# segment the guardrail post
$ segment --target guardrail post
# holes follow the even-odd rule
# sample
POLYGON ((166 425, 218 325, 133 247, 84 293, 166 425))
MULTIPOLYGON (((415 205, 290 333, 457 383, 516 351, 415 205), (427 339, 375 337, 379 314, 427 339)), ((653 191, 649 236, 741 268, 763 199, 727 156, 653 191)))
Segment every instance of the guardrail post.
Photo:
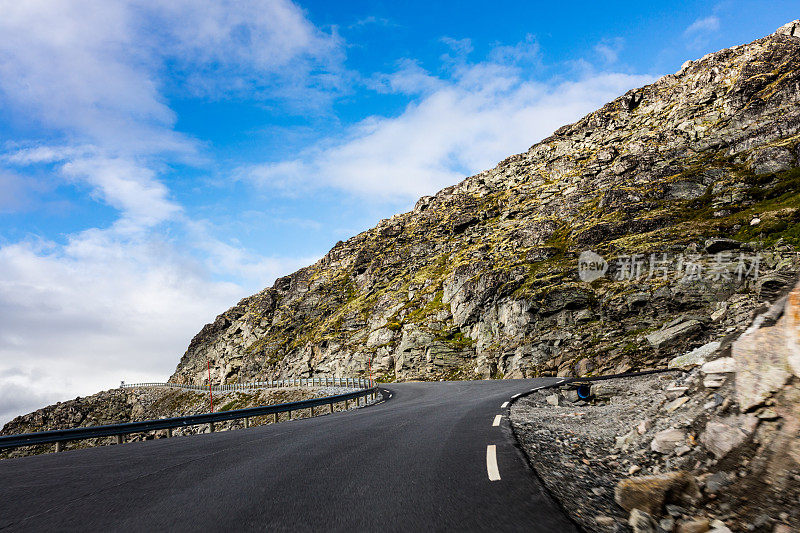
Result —
POLYGON ((250 426, 249 417, 245 417, 245 428, 249 428, 250 426))
POLYGON ((348 410, 349 408, 349 401, 347 400, 345 400, 345 410, 348 410))
POLYGON ((290 409, 288 412, 288 420, 291 420, 291 416, 292 412, 290 409))
POLYGON ((167 428, 167 438, 172 438, 173 434, 173 428, 167 428))
POLYGON ((115 443, 118 444, 122 444, 123 440, 123 435, 115 435, 115 443))
POLYGON ((214 422, 210 422, 209 425, 210 433, 213 433, 215 430, 215 426, 214 422))
POLYGON ((276 412, 277 413, 273 413, 273 423, 277 423, 278 421, 278 413, 276 412))
POLYGON ((58 453, 62 451, 63 451, 63 443, 60 441, 56 441, 55 446, 55 452, 58 453))
POLYGON ((311 417, 314 417, 314 407, 312 406, 311 405, 310 410, 311 417))
POLYGON ((332 401, 329 405, 330 407, 330 413, 333 414, 334 412, 334 405, 332 401))

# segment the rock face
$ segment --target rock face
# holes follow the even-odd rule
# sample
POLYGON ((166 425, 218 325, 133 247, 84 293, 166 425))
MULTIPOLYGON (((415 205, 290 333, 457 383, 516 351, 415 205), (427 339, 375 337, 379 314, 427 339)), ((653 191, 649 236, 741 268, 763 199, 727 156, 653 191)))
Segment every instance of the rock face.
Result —
MULTIPOLYGON (((797 269, 800 174, 798 167, 800 123, 800 39, 794 22, 764 39, 710 54, 651 84, 631 91, 499 165, 418 201, 412 212, 399 214, 336 246, 317 263, 281 279, 218 316, 195 336, 170 380, 178 382, 201 382, 209 360, 215 382, 230 382, 268 376, 352 375, 366 372, 369 365, 385 380, 597 374, 660 365, 671 357, 720 338, 748 320, 753 309, 795 281, 797 269), (578 255, 592 249, 594 261, 582 264, 602 277, 593 281, 578 271, 578 255)), ((791 346, 790 364, 799 365, 797 344, 791 346)))

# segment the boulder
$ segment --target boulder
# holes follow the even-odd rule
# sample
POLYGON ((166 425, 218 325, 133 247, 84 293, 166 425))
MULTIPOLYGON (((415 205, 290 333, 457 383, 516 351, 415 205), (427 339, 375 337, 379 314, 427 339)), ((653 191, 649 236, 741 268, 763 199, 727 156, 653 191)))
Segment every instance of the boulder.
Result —
POLYGON ((774 326, 746 332, 732 344, 732 356, 736 364, 736 385, 737 397, 741 410, 748 410, 759 405, 775 391, 782 387, 787 381, 791 374, 788 359, 788 340, 785 329, 786 320, 782 318, 774 326))
POLYGON ((649 334, 645 338, 652 347, 658 350, 663 347, 677 343, 678 341, 695 333, 702 329, 702 323, 697 320, 688 320, 656 332, 649 334))
POLYGON ((706 491, 709 493, 717 493, 721 490, 726 486, 730 484, 731 479, 728 473, 723 471, 720 471, 713 474, 706 479, 705 483, 706 491))
POLYGON ((572 388, 562 389, 561 393, 565 401, 572 403, 577 402, 579 399, 577 389, 572 388))
POLYGON ((789 295, 786 302, 783 319, 785 322, 787 353, 787 360, 790 370, 795 376, 800 377, 800 285, 799 283, 789 295))
POLYGON ((731 357, 726 357, 705 363, 702 365, 701 370, 704 374, 717 374, 732 373, 736 372, 736 361, 731 357))
POLYGON ((741 242, 728 238, 713 238, 705 241, 704 247, 707 254, 716 254, 728 250, 735 250, 741 248, 741 242))
POLYGON ((553 394, 546 397, 546 402, 551 405, 554 406, 558 406, 560 398, 559 394, 553 394))
POLYGON ((701 370, 704 374, 703 385, 707 388, 718 388, 722 386, 727 379, 728 375, 735 373, 736 369, 736 362, 731 356, 708 362, 702 365, 701 370))
POLYGON ((653 515, 659 515, 665 503, 679 503, 685 500, 689 500, 699 497, 699 492, 693 476, 689 472, 677 471, 658 475, 624 479, 619 482, 615 488, 615 502, 627 511, 638 509, 653 515))
POLYGON ((603 528, 609 528, 613 526, 616 522, 613 517, 605 515, 595 515, 595 523, 599 526, 603 528))
POLYGON ((785 35, 795 37, 800 37, 800 20, 795 20, 778 28, 775 33, 781 35, 785 35))
POLYGON ((625 385, 618 382, 614 383, 611 381, 601 381, 591 384, 591 394, 596 399, 606 401, 615 396, 621 395, 625 393, 626 389, 625 385))
POLYGON ((673 400, 664 406, 664 408, 668 413, 672 413, 681 407, 687 402, 689 401, 689 397, 683 396, 673 400))
POLYGON ((673 428, 669 428, 656 433, 651 443, 650 448, 657 453, 666 454, 672 453, 676 447, 685 443, 687 434, 684 430, 673 428))
POLYGON ((574 368, 577 376, 584 376, 595 369, 595 365, 593 361, 588 358, 584 358, 577 363, 574 368))
POLYGON ((624 435, 615 437, 615 448, 626 450, 630 445, 634 443, 636 439, 637 433, 636 429, 633 429, 624 435))
POLYGON ((743 443, 753 431, 758 420, 755 416, 749 415, 737 416, 708 422, 704 432, 701 436, 700 440, 709 451, 712 452, 718 460, 743 443))
POLYGON ((721 344, 719 341, 713 341, 704 345, 682 355, 676 357, 669 361, 668 366, 670 369, 675 368, 686 369, 705 364, 708 358, 712 355, 720 348, 721 344))

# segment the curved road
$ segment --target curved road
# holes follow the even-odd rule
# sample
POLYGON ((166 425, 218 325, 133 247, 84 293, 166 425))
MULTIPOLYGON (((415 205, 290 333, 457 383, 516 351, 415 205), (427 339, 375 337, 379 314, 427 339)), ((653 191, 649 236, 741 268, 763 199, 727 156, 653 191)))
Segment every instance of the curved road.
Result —
POLYGON ((242 430, 156 440, 0 461, 0 531, 200 530, 333 531, 517 531, 566 532, 577 531, 541 487, 512 436, 504 404, 513 395, 553 381, 548 379, 392 384, 382 389, 387 401, 363 409, 242 430))

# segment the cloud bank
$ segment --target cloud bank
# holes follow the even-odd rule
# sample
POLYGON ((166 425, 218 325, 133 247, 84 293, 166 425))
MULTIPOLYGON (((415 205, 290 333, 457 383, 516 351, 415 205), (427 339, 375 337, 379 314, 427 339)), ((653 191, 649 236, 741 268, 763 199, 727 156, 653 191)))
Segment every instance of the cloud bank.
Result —
POLYGON ((168 103, 171 94, 187 94, 211 100, 237 97, 245 92, 299 110, 324 106, 336 95, 343 56, 339 37, 316 28, 296 5, 287 0, 144 3, 132 0, 51 2, 0 0, 0 108, 7 112, 20 136, 0 144, 0 213, 25 211, 41 187, 34 176, 46 176, 52 187, 71 187, 117 213, 112 224, 87 228, 54 241, 34 234, 19 242, 0 243, 0 422, 48 403, 118 385, 120 380, 164 380, 172 371, 191 337, 203 324, 247 294, 314 258, 265 257, 215 238, 212 222, 190 219, 165 180, 172 164, 204 164, 203 143, 175 129, 177 116, 168 103))
POLYGON ((372 116, 351 127, 341 139, 331 139, 295 158, 254 165, 240 169, 239 175, 263 188, 286 194, 296 194, 319 188, 334 188, 378 201, 408 202, 452 184, 475 172, 492 167, 507 156, 524 151, 562 125, 572 122, 630 89, 653 81, 653 76, 587 70, 574 80, 537 80, 535 74, 539 63, 538 48, 533 40, 495 49, 486 60, 469 63, 462 58, 472 50, 468 42, 448 40, 448 44, 460 57, 445 56, 445 61, 453 64, 446 78, 434 75, 411 60, 405 60, 395 72, 375 76, 369 82, 374 89, 381 92, 410 95, 414 98, 402 113, 394 117, 372 116))

